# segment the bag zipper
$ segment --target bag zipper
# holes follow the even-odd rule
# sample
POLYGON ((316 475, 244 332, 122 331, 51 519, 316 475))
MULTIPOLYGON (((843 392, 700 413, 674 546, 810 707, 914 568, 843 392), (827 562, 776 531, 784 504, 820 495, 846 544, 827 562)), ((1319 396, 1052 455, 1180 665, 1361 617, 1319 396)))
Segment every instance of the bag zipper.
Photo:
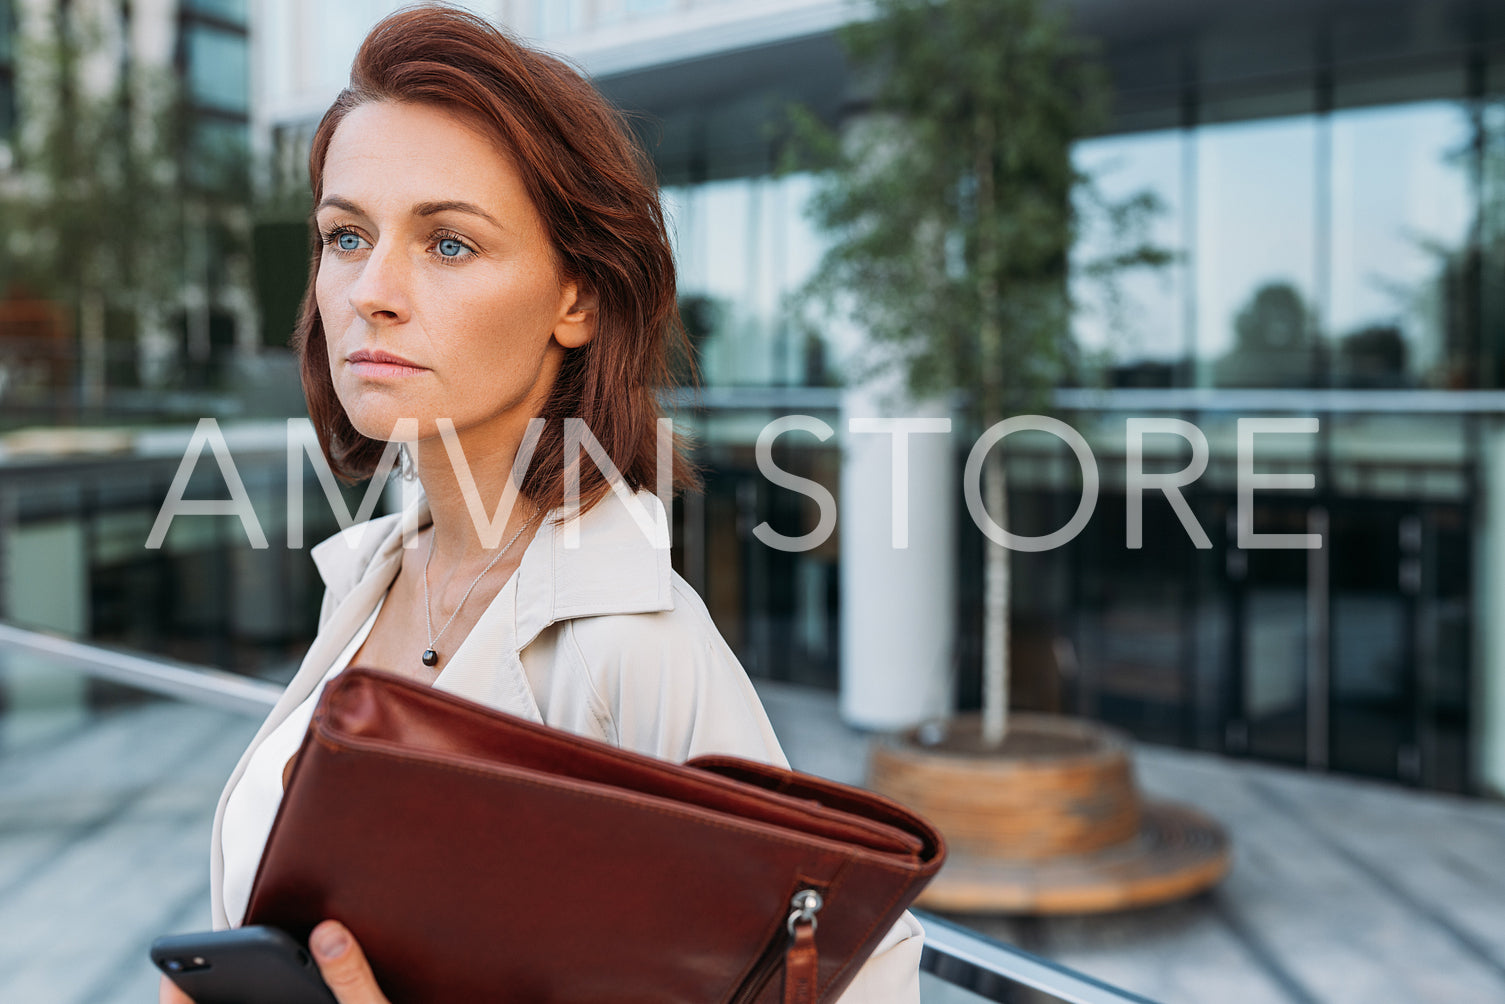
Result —
POLYGON ((792 898, 790 904, 791 911, 785 925, 784 932, 775 936, 765 948, 737 993, 733 995, 727 1004, 750 1004, 758 998, 783 960, 785 950, 792 939, 797 925, 809 923, 813 934, 817 923, 817 915, 823 906, 823 898, 816 889, 807 888, 799 891, 792 898))

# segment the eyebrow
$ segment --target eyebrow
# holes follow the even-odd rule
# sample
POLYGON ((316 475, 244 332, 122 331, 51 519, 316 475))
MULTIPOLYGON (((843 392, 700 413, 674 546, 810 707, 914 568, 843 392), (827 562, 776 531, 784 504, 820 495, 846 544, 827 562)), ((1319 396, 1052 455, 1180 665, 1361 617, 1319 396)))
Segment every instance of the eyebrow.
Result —
MULTIPOLYGON (((423 202, 414 205, 412 211, 415 215, 427 217, 446 212, 459 212, 477 216, 502 229, 502 224, 479 206, 469 202, 457 200, 443 200, 423 202)), ((352 201, 337 195, 331 195, 322 199, 315 211, 317 212, 327 207, 336 208, 359 215, 365 215, 363 210, 352 201)))

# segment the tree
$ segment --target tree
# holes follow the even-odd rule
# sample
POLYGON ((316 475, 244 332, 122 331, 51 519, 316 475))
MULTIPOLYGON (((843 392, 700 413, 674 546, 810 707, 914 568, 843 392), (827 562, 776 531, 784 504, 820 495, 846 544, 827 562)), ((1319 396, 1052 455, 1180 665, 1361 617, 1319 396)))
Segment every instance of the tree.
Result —
MULTIPOLYGON (((124 64, 102 83, 89 69, 111 45, 89 20, 61 5, 53 13, 49 38, 22 37, 16 45, 17 79, 32 85, 22 89, 21 127, 17 131, 13 174, 0 180, 0 300, 10 289, 66 305, 77 314, 79 389, 85 404, 102 404, 110 332, 136 350, 171 339, 166 333, 173 314, 188 310, 184 294, 192 272, 210 257, 194 242, 243 243, 236 226, 225 224, 225 208, 245 201, 244 158, 219 155, 196 142, 180 85, 168 68, 124 64)), ((197 299, 206 304, 213 296, 206 288, 197 299)))
MULTIPOLYGON (((852 317, 879 349, 879 365, 900 365, 916 397, 959 393, 971 420, 988 429, 1012 412, 1040 410, 1067 370, 1071 352, 1068 260, 1085 206, 1103 213, 1113 236, 1110 255, 1085 265, 1086 275, 1108 282, 1125 267, 1161 264, 1170 256, 1138 238, 1158 206, 1150 194, 1112 204, 1098 197, 1072 164, 1071 147, 1101 124, 1106 104, 1105 76, 1053 7, 1036 0, 878 0, 876 18, 847 27, 844 39, 853 62, 874 74, 871 112, 840 134, 797 112, 796 132, 805 161, 824 169, 825 182, 812 204, 813 218, 833 241, 805 291, 805 298, 852 317)), ((984 649, 984 738, 995 745, 1004 738, 1008 697, 1009 560, 1004 547, 990 542, 986 555, 984 649)), ((997 456, 984 466, 984 503, 993 520, 1007 526, 1005 468, 997 456)))

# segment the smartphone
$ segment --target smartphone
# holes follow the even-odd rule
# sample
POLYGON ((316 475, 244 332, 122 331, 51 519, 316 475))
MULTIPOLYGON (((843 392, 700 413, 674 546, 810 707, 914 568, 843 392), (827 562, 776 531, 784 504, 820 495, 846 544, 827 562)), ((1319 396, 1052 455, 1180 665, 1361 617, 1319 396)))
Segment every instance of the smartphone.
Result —
POLYGON ((153 942, 149 956, 161 971, 197 1004, 338 1004, 306 949, 281 930, 264 926, 248 926, 234 929, 163 936, 153 942))

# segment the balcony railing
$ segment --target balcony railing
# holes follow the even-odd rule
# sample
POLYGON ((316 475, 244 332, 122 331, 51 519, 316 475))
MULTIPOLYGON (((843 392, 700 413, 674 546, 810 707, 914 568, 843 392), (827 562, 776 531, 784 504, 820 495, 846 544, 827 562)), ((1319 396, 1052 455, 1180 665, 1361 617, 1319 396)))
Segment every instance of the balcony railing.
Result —
MULTIPOLYGON (((916 910, 927 930, 922 964, 922 992, 925 1004, 964 1004, 975 1001, 1013 1002, 1050 1000, 1080 1004, 1154 1004, 1147 1000, 1055 963, 991 939, 944 918, 916 910)), ((0 653, 21 653, 46 660, 47 664, 187 703, 252 715, 265 714, 283 690, 280 685, 220 671, 104 648, 0 623, 0 653)))

